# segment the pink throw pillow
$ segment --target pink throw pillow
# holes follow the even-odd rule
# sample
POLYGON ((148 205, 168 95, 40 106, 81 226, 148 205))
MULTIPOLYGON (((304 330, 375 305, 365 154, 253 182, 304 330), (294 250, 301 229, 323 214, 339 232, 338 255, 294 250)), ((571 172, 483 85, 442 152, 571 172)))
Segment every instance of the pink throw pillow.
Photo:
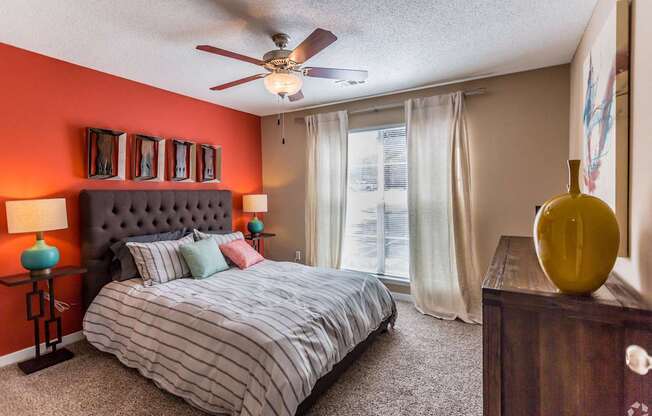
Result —
POLYGON ((239 239, 220 245, 219 247, 222 253, 226 256, 241 269, 245 269, 265 259, 244 240, 239 239))

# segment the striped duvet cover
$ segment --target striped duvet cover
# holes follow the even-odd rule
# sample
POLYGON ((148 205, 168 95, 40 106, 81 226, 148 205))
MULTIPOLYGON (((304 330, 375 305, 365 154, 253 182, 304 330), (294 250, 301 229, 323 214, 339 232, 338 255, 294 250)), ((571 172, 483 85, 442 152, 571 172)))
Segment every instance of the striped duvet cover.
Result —
POLYGON ((309 395, 314 384, 386 319, 396 315, 395 304, 387 289, 374 277, 361 273, 315 268, 298 264, 266 260, 246 270, 230 269, 203 280, 182 279, 146 288, 140 279, 111 283, 105 286, 89 307, 84 318, 84 333, 90 343, 101 350, 115 355, 125 365, 135 368, 162 388, 211 413, 235 415, 293 415, 301 402, 309 395))

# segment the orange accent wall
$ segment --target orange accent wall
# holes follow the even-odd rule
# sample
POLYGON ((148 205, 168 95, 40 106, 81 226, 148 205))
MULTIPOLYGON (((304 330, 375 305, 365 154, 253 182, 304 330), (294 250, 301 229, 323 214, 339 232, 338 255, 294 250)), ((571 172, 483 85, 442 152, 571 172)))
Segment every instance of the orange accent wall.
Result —
MULTIPOLYGON (((231 189, 234 194, 234 227, 243 230, 246 222, 241 213, 241 194, 261 191, 261 133, 259 117, 208 103, 13 47, 0 43, 0 172, 0 276, 22 272, 19 259, 20 252, 33 244, 34 235, 7 234, 5 201, 15 199, 62 197, 67 199, 69 229, 46 233, 46 240, 60 249, 62 264, 78 264, 80 260, 78 196, 81 189, 231 189), (171 138, 186 138, 202 143, 220 144, 223 149, 222 184, 174 183, 146 183, 130 181, 100 181, 85 179, 84 131, 87 126, 124 131, 130 134, 140 133, 171 138)), ((0 287, 0 356, 31 346, 33 341, 32 324, 25 319, 25 295, 29 290, 27 286, 14 288, 0 287)), ((64 335, 81 330, 81 276, 56 280, 56 297, 76 305, 63 315, 64 335)), ((128 154, 127 171, 129 177, 130 158, 128 154)))

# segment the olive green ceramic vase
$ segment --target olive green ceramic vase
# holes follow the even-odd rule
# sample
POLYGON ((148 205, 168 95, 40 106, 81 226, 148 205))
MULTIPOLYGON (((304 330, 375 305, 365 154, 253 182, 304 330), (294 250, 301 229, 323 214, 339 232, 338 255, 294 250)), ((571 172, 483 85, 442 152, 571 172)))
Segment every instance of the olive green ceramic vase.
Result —
POLYGON ((598 198, 580 192, 579 183, 580 160, 568 160, 569 178, 568 193, 557 196, 549 200, 540 208, 534 223, 534 241, 539 262, 548 278, 563 292, 573 294, 589 294, 602 286, 608 277, 614 265, 617 256, 619 244, 619 231, 615 214, 607 204, 598 198))

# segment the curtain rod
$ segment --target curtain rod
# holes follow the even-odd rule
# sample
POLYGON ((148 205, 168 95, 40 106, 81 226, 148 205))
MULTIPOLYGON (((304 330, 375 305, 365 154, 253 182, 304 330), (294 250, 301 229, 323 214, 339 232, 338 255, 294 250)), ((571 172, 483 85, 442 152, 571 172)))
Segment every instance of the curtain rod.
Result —
MULTIPOLYGON (((395 103, 383 105, 376 106, 369 108, 348 111, 348 115, 362 114, 403 107, 404 103, 395 103)), ((486 93, 487 89, 483 87, 469 90, 462 91, 465 96, 471 96, 482 95, 486 93)), ((294 121, 300 122, 304 122, 304 117, 296 117, 294 121)))
MULTIPOLYGON (((350 115, 356 114, 360 114, 374 112, 391 109, 403 107, 405 103, 391 103, 393 104, 381 105, 368 108, 350 111, 347 113, 350 115)), ((481 95, 486 93, 486 88, 476 88, 478 89, 466 90, 462 92, 466 96, 470 96, 481 95)))

